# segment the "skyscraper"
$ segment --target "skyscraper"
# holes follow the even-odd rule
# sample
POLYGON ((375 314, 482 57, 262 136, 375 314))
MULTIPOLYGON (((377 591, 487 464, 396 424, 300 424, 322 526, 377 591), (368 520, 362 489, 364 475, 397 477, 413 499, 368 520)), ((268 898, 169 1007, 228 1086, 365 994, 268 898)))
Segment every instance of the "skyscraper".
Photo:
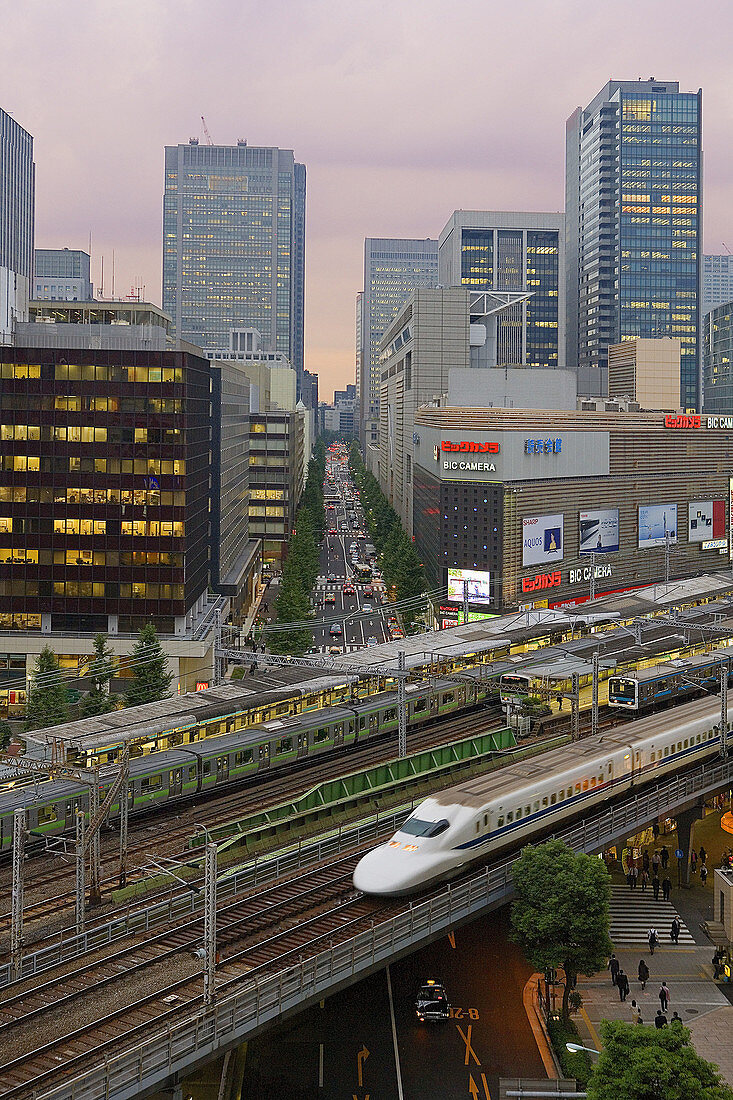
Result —
POLYGON ((33 160, 33 137, 0 107, 0 344, 12 338, 13 321, 27 319, 27 305, 33 271, 35 166, 33 160))
POLYGON ((228 349, 230 329, 254 327, 262 334, 264 349, 286 355, 302 383, 303 358, 306 166, 295 163, 293 150, 249 146, 242 140, 236 146, 200 145, 195 141, 165 149, 163 308, 174 317, 177 335, 202 347, 228 349))
POLYGON ((379 374, 379 343, 393 317, 415 287, 435 287, 438 280, 438 241, 429 239, 394 239, 366 238, 365 242, 364 263, 364 287, 357 324, 357 362, 360 366, 358 402, 360 418, 360 440, 362 448, 378 440, 380 379, 379 374))
POLYGON ((65 248, 61 249, 35 249, 33 298, 37 300, 90 302, 93 298, 93 289, 90 276, 90 255, 82 250, 65 248))
POLYGON ((682 340, 680 399, 682 408, 697 409, 700 402, 699 357, 701 235, 702 231, 701 158, 702 92, 683 93, 676 82, 642 81, 609 81, 585 109, 577 108, 566 123, 566 249, 567 367, 577 371, 580 392, 603 393, 607 384, 607 346, 634 337, 671 336, 682 340))
POLYGON ((702 283, 702 300, 701 313, 703 317, 709 312, 719 306, 733 301, 733 254, 715 255, 705 254, 703 258, 702 283))

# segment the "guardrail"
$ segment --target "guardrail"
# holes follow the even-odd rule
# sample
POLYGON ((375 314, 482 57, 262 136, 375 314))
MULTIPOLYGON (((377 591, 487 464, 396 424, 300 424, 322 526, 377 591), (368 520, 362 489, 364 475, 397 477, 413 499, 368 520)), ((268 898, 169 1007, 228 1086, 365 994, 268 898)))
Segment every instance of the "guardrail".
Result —
MULTIPOLYGON (((172 1022, 161 1032, 92 1068, 75 1078, 44 1091, 34 1091, 34 1100, 129 1100, 200 1061, 238 1043, 275 1020, 354 982, 384 965, 397 955, 405 954, 452 927, 498 907, 512 897, 511 872, 515 856, 428 900, 410 904, 409 909, 365 932, 263 980, 255 979, 217 1000, 210 1010, 172 1022)), ((611 807, 605 808, 581 823, 556 834, 577 851, 597 851, 622 835, 630 835, 650 820, 691 800, 713 792, 733 780, 733 759, 705 767, 660 784, 611 807)))

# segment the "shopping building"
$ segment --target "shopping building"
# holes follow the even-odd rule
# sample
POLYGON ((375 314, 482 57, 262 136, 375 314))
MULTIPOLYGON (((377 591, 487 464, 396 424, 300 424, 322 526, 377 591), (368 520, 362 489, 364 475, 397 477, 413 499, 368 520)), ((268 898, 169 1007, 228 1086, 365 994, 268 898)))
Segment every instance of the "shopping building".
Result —
POLYGON ((680 407, 693 411, 700 409, 699 348, 700 308, 699 295, 702 231, 702 92, 680 92, 678 82, 653 80, 609 81, 585 109, 578 107, 566 123, 566 248, 567 368, 577 371, 580 394, 606 394, 608 346, 629 338, 665 335, 682 339, 680 407))
POLYGON ((618 413, 445 406, 417 409, 414 419, 413 476, 413 524, 415 540, 432 586, 446 587, 459 602, 466 582, 472 609, 494 613, 522 606, 551 607, 581 602, 589 596, 590 568, 594 568, 596 594, 630 589, 661 580, 711 572, 731 560, 733 510, 733 417, 701 417, 659 412, 618 413))

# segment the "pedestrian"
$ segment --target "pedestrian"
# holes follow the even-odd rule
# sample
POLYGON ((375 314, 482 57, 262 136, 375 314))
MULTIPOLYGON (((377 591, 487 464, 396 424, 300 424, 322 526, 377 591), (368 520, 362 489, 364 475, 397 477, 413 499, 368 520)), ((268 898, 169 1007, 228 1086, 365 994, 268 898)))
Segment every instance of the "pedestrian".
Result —
POLYGON ((701 884, 705 887, 708 874, 707 866, 703 863, 701 867, 700 874, 701 884))
POLYGON ((684 1026, 681 1018, 677 1012, 675 1011, 670 1021, 670 1026, 677 1026, 681 1027, 684 1026))
POLYGON ((651 859, 652 865, 653 874, 658 874, 660 867, 661 860, 659 850, 656 848, 651 859))
POLYGON ((679 918, 676 914, 672 921, 670 933, 670 937, 673 944, 677 945, 679 941, 679 937, 681 929, 681 923, 679 918))
POLYGON ((649 874, 647 869, 642 869, 640 877, 641 886, 642 892, 646 892, 645 891, 649 884, 649 874))
POLYGON ((656 928, 651 927, 648 932, 648 941, 649 945, 650 953, 653 957, 655 947, 658 942, 658 934, 656 928))
POLYGON ((663 870, 667 869, 669 861, 669 852, 665 844, 661 850, 661 861, 663 870))
POLYGON ((667 1018, 664 1014, 661 1009, 657 1011, 655 1019, 655 1027, 659 1029, 664 1028, 667 1024, 667 1018))
POLYGON ((637 882, 638 872, 636 866, 632 865, 629 869, 628 878, 629 885, 632 890, 636 888, 637 882))
POLYGON ((655 840, 659 837, 659 826, 657 821, 655 821, 652 826, 653 832, 653 836, 655 840))
POLYGON ((690 865, 691 873, 695 874, 697 870, 697 853, 693 847, 690 853, 690 865))
POLYGON ((714 980, 718 981, 720 976, 721 970, 721 958, 719 953, 717 949, 712 958, 712 963, 714 971, 714 980))
POLYGON ((699 851, 699 856, 700 862, 703 866, 706 863, 707 853, 703 845, 701 845, 699 851))
POLYGON ((625 1001, 630 989, 628 977, 623 970, 619 970, 616 983, 619 990, 620 1001, 625 1003, 625 1001))
POLYGON ((632 1023, 637 1025, 640 1021, 641 1013, 638 1005, 634 998, 631 1003, 631 1010, 630 1008, 632 1023))
POLYGON ((558 703, 558 707, 559 711, 562 711, 563 703, 563 698, 562 694, 557 694, 556 697, 556 702, 558 703))
POLYGON ((641 959, 638 967, 638 979, 641 984, 642 991, 644 991, 650 975, 649 969, 644 959, 641 959))
POLYGON ((672 886, 671 880, 667 874, 662 883, 662 889, 664 901, 669 902, 671 894, 672 886))
POLYGON ((668 1008, 670 1000, 670 992, 668 986, 666 985, 666 981, 663 980, 658 994, 662 1011, 666 1012, 668 1008))
POLYGON ((648 851, 644 848, 642 859, 642 866, 645 871, 649 872, 650 863, 650 859, 648 851))
POLYGON ((616 985, 618 973, 620 969, 620 964, 614 952, 612 953, 607 968, 610 972, 611 976, 612 984, 616 985))
POLYGON ((654 897, 655 901, 657 901, 659 896, 660 882, 658 875, 657 875, 656 870, 652 879, 652 885, 654 897))

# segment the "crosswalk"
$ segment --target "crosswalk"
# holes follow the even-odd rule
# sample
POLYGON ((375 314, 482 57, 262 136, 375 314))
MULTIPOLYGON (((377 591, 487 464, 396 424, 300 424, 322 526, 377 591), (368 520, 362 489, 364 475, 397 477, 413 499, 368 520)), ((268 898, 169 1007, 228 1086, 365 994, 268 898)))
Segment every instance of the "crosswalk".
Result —
MULTIPOLYGON (((656 928, 660 947, 671 946, 670 931, 672 921, 677 911, 672 903, 663 901, 660 893, 659 900, 655 901, 651 886, 644 891, 638 886, 632 892, 627 885, 612 885, 612 893, 610 903, 610 938, 616 948, 634 945, 647 945, 648 930, 652 927, 656 928)), ((694 946, 694 939, 685 924, 681 922, 679 946, 694 946)))

